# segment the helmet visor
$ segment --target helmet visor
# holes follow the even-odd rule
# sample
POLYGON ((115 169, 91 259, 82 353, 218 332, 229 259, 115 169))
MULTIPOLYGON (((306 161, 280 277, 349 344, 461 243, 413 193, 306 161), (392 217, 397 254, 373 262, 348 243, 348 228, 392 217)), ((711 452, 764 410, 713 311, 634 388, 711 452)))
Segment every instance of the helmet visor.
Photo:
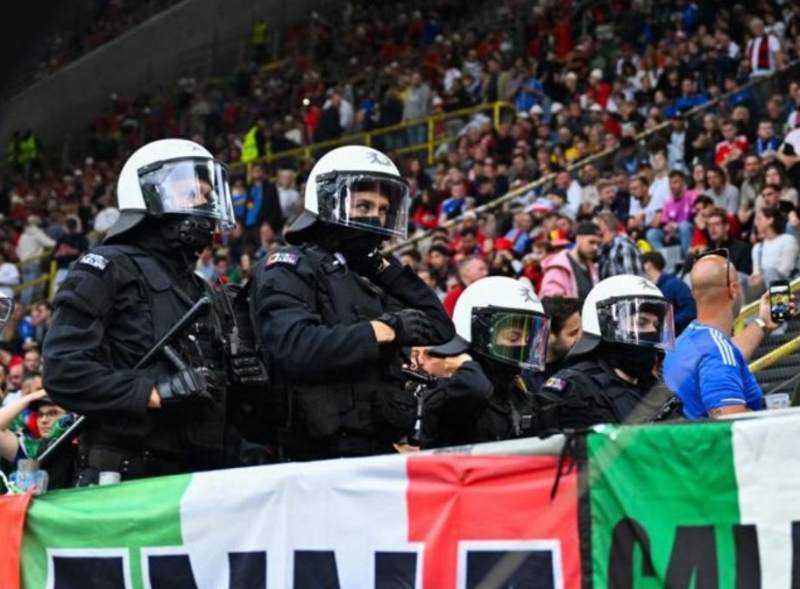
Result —
POLYGON ((219 221, 221 230, 229 230, 234 226, 235 221, 225 166, 216 160, 199 159, 180 159, 161 162, 139 170, 139 183, 149 213, 156 214, 171 213, 208 217, 219 221))
POLYGON ((4 296, 0 296, 0 326, 6 323, 10 318, 14 309, 15 303, 13 299, 9 297, 4 296))
POLYGON ((500 361, 517 366, 521 369, 539 371, 544 370, 547 353, 547 347, 549 332, 549 319, 543 315, 533 312, 526 312, 518 310, 489 307, 473 309, 472 344, 475 351, 500 361))
POLYGON ((317 190, 319 217, 323 222, 357 228, 381 234, 387 237, 398 237, 404 240, 407 236, 408 212, 410 201, 408 184, 402 179, 394 175, 374 173, 344 172, 334 172, 317 177, 317 190))
POLYGON ((611 343, 623 343, 646 347, 654 347, 665 350, 674 350, 675 336, 673 309, 671 303, 659 297, 623 297, 598 303, 598 315, 602 339, 611 343))

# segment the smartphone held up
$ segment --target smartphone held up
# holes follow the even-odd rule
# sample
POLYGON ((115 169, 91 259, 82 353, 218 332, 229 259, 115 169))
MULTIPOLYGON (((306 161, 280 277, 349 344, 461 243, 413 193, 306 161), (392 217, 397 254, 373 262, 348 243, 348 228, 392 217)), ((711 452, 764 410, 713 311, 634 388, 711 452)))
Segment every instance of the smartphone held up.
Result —
POLYGON ((782 323, 786 321, 790 318, 791 312, 790 306, 791 298, 790 285, 789 281, 783 280, 770 282, 768 288, 771 317, 774 322, 778 323, 782 323))

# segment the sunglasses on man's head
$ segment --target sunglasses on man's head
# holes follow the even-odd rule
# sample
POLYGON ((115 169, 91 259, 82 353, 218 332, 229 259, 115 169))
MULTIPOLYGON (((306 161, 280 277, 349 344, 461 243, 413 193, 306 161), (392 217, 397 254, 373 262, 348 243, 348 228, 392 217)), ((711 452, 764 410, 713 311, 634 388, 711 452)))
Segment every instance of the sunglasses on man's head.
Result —
POLYGON ((719 248, 707 251, 700 254, 696 257, 696 262, 703 258, 711 256, 717 256, 725 258, 726 262, 726 287, 729 288, 731 284, 730 279, 730 250, 727 248, 719 248))

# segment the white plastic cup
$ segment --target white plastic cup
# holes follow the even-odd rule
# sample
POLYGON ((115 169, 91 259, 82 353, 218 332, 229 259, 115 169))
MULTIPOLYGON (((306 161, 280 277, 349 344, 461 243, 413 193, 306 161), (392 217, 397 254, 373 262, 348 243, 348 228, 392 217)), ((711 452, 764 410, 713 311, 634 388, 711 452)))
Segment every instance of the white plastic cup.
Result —
POLYGON ((788 409, 791 401, 789 393, 774 393, 765 396, 766 408, 771 410, 778 409, 788 409))
POLYGON ((99 485, 110 485, 120 483, 121 479, 120 473, 113 471, 103 471, 99 473, 99 485))

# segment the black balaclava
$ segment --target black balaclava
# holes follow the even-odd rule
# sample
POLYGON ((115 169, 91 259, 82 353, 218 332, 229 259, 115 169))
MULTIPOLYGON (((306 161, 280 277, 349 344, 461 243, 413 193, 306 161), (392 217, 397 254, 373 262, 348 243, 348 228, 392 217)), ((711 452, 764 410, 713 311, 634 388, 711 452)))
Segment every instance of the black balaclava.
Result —
POLYGON ((631 344, 617 343, 610 344, 603 341, 599 351, 610 366, 619 370, 636 379, 638 384, 645 384, 653 379, 653 372, 663 353, 659 348, 651 347, 645 347, 631 344))
POLYGON ((210 218, 190 215, 168 214, 158 217, 148 216, 132 230, 121 235, 118 241, 139 245, 172 267, 179 269, 191 268, 200 253, 212 244, 215 227, 215 221, 210 218))
MULTIPOLYGON (((305 230, 304 241, 315 243, 329 251, 342 253, 345 257, 365 255, 380 247, 386 236, 375 231, 367 230, 361 227, 344 226, 317 222, 315 225, 305 230)), ((383 226, 377 217, 366 217, 358 220, 361 224, 375 227, 380 230, 383 226)))

